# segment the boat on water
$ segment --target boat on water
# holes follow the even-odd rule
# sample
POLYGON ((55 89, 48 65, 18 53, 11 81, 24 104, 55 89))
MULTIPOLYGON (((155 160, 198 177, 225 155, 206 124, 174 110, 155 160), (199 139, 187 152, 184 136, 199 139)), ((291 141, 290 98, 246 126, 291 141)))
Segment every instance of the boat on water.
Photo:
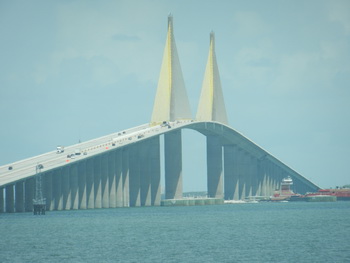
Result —
POLYGON ((318 199, 324 201, 350 201, 350 188, 337 188, 335 189, 321 189, 314 193, 307 193, 303 196, 300 198, 305 199, 306 199, 306 201, 312 200, 316 200, 318 199))
POLYGON ((250 200, 247 199, 243 200, 226 200, 225 199, 224 204, 239 204, 254 203, 259 203, 259 201, 257 200, 250 200))
POLYGON ((277 201, 281 202, 288 201, 296 201, 319 202, 332 202, 340 200, 345 200, 350 201, 350 188, 323 189, 318 190, 317 192, 311 193, 307 193, 303 195, 293 192, 291 188, 293 184, 292 178, 289 176, 282 180, 281 185, 279 190, 276 190, 273 196, 271 196, 270 201, 277 201))
POLYGON ((294 193, 291 188, 293 184, 293 181, 291 177, 289 176, 285 178, 283 178, 283 179, 280 186, 280 189, 275 191, 274 195, 270 197, 270 201, 274 201, 285 202, 290 200, 291 198, 292 197, 297 198, 301 196, 302 195, 294 193))
POLYGON ((242 204, 247 203, 245 201, 241 200, 226 200, 225 199, 224 204, 242 204))

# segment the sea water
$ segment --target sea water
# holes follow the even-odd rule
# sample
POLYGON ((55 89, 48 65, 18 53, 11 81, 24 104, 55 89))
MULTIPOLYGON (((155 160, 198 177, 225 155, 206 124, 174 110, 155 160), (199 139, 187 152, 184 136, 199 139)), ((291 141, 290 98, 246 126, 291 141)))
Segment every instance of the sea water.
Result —
POLYGON ((235 204, 182 207, 148 207, 63 211, 53 211, 41 216, 30 213, 0 214, 0 262, 328 262, 350 262, 350 202, 314 203, 300 202, 270 203, 235 204))

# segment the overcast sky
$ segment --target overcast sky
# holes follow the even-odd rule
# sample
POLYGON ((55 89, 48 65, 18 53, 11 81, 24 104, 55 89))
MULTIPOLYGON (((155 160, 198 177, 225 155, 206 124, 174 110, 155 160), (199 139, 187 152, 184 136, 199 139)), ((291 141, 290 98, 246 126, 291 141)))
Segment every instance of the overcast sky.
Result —
MULTIPOLYGON (((6 164, 53 150, 59 144, 70 145, 150 122, 167 32, 167 16, 171 12, 174 18, 174 33, 193 116, 196 112, 209 48, 209 34, 212 29, 216 37, 216 52, 228 117, 230 126, 246 136, 292 168, 321 187, 332 187, 350 183, 350 1, 295 0, 291 1, 213 1, 166 1, 162 0, 148 1, 43 1, 0 1, 0 165, 6 164)), ((183 133, 184 151, 184 191, 206 190, 205 141, 201 134, 186 129, 183 133)))

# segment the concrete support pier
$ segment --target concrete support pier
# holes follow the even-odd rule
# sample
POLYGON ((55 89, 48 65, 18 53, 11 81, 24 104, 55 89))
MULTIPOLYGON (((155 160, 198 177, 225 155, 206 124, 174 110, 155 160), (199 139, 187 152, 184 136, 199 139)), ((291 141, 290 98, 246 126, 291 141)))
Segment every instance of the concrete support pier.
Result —
POLYGON ((237 200, 241 200, 245 198, 245 179, 244 175, 245 171, 244 158, 244 153, 242 149, 238 148, 237 147, 237 151, 235 151, 235 161, 236 167, 235 171, 237 175, 238 179, 237 196, 237 200))
POLYGON ((63 209, 66 210, 70 210, 71 208, 71 194, 70 181, 69 172, 69 168, 70 167, 66 166, 61 169, 62 175, 62 184, 63 202, 63 209))
POLYGON ((93 161, 94 163, 93 167, 94 175, 94 208, 102 208, 102 198, 101 179, 101 156, 99 155, 100 156, 96 156, 93 161))
POLYGON ((129 176, 129 150, 128 148, 124 148, 122 152, 122 189, 123 201, 123 205, 124 207, 128 207, 130 206, 129 189, 129 185, 130 181, 129 176))
POLYGON ((140 159, 140 190, 141 206, 151 206, 151 180, 150 165, 150 161, 151 157, 149 152, 150 148, 150 142, 147 140, 140 144, 140 154, 139 152, 140 159))
POLYGON ((94 209, 95 205, 95 194, 94 187, 95 189, 94 172, 94 160, 92 159, 88 159, 86 163, 86 186, 87 204, 87 208, 90 209, 94 209))
POLYGON ((141 205, 140 194, 140 156, 139 158, 140 152, 140 146, 136 144, 132 146, 131 146, 129 150, 130 150, 129 155, 129 162, 130 176, 129 180, 130 198, 130 206, 139 206, 141 205))
POLYGON ((222 174, 223 170, 222 169, 222 146, 220 140, 218 136, 207 136, 207 177, 208 197, 213 198, 223 198, 223 181, 222 174))
POLYGON ((79 185, 78 178, 78 166, 75 162, 75 164, 71 165, 69 171, 70 175, 71 201, 71 209, 77 210, 78 208, 79 210, 79 194, 78 189, 79 185))
POLYGON ((85 161, 78 163, 78 187, 79 205, 79 209, 87 209, 87 196, 86 177, 86 166, 87 162, 85 161))
POLYGON ((43 182, 43 197, 46 198, 46 211, 49 211, 54 210, 53 194, 52 183, 53 175, 53 171, 51 171, 46 173, 45 173, 42 178, 43 182))
POLYGON ((109 169, 108 162, 108 154, 103 154, 101 158, 101 181, 102 207, 105 208, 109 208, 109 184, 108 167, 109 169))
POLYGON ((234 200, 234 195, 235 189, 237 182, 237 177, 235 177, 234 168, 234 146, 232 145, 225 145, 224 148, 224 199, 227 200, 234 200))
MULTIPOLYGON (((116 197, 117 193, 117 188, 116 183, 117 185, 117 181, 116 177, 117 177, 116 167, 115 162, 116 164, 116 156, 117 152, 113 151, 108 154, 108 188, 109 206, 110 208, 114 208, 118 206, 116 205, 117 199, 116 197)), ((120 174, 120 173, 119 172, 118 182, 119 184, 120 174)))
POLYGON ((35 185, 35 179, 36 178, 32 177, 25 180, 25 211, 28 212, 32 212, 33 208, 33 204, 35 185))
POLYGON ((114 162, 112 162, 112 166, 114 165, 115 169, 111 175, 113 178, 112 180, 110 176, 110 178, 110 189, 115 189, 115 191, 114 198, 112 193, 110 193, 110 207, 122 207, 124 206, 123 199, 123 186, 122 165, 122 151, 118 150, 113 157, 114 157, 114 162), (115 199, 115 203, 114 205, 114 201, 115 199))
POLYGON ((181 130, 175 130, 164 135, 165 167, 165 199, 181 199, 183 191, 182 184, 182 145, 181 130))
POLYGON ((251 159, 250 155, 246 151, 242 151, 243 167, 242 177, 244 182, 244 191, 242 191, 242 199, 244 199, 248 197, 252 194, 251 185, 251 159))
POLYGON ((14 195, 14 185, 11 184, 6 186, 6 212, 11 213, 15 212, 14 195))
POLYGON ((160 180, 161 176, 160 167, 160 137, 158 136, 151 139, 150 140, 150 145, 149 149, 150 161, 149 159, 150 164, 151 184, 151 205, 154 206, 160 206, 161 202, 161 189, 160 180))
POLYGON ((62 182, 61 169, 57 169, 59 170, 55 170, 53 174, 53 183, 55 187, 53 189, 54 209, 59 211, 63 209, 63 201, 62 186, 62 182))
POLYGON ((24 212, 24 185, 23 181, 20 181, 15 184, 15 211, 18 212, 24 212))
POLYGON ((5 212, 4 207, 4 188, 0 187, 0 213, 4 213, 5 212))

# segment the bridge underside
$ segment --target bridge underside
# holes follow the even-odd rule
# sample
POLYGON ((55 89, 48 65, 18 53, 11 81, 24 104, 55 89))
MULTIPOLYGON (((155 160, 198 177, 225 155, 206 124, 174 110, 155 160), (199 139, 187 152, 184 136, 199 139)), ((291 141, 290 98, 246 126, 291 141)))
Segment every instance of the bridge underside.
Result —
MULTIPOLYGON (((161 202, 160 136, 158 135, 127 146, 85 159, 69 163, 61 167, 42 173, 43 195, 46 199, 47 210, 62 210, 127 207, 132 206, 159 206, 161 202)), ((200 122, 191 124, 186 127, 200 132, 207 137, 207 187, 208 197, 221 198, 228 200, 240 200, 252 196, 271 196, 282 180, 286 176, 291 176, 294 183, 293 188, 294 192, 301 193, 317 191, 318 187, 250 141, 240 134, 224 125, 211 122, 200 122)), ((164 134, 165 188, 165 199, 182 199, 182 162, 181 129, 175 129, 164 134)), ((0 187, 0 212, 28 212, 33 210, 33 201, 35 193, 35 178, 33 176, 20 181, 14 182, 0 187)))

